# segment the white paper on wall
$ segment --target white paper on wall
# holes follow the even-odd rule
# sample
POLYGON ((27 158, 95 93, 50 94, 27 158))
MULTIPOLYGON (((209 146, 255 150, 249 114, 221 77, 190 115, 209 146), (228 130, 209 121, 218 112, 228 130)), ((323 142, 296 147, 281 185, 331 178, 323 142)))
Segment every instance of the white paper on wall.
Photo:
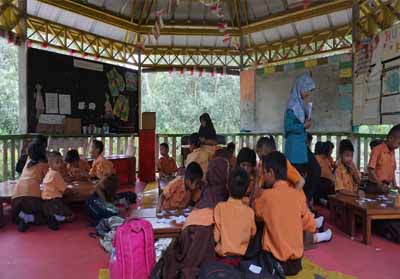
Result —
POLYGON ((71 113, 71 95, 66 95, 60 94, 59 97, 59 113, 61 114, 70 115, 71 113))
POLYGON ((49 114, 57 114, 58 112, 58 94, 56 93, 46 93, 45 95, 46 109, 46 113, 49 114))

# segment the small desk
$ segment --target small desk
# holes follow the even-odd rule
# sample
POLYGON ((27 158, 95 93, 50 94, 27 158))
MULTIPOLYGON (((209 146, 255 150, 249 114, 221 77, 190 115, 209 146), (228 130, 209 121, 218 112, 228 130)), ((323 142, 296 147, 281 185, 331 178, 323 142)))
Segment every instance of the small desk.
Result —
POLYGON ((11 203, 11 199, 14 192, 14 188, 16 184, 16 181, 8 181, 0 183, 0 227, 4 226, 5 225, 3 203, 11 203))
POLYGON ((148 221, 152 224, 154 235, 156 239, 163 238, 174 238, 178 237, 181 232, 183 227, 183 222, 182 224, 178 223, 174 220, 168 223, 160 223, 159 220, 162 219, 167 219, 173 216, 179 216, 184 214, 184 211, 179 210, 172 213, 167 213, 160 217, 157 216, 155 208, 149 208, 145 209, 137 209, 132 211, 130 218, 140 218, 144 219, 148 221))
POLYGON ((363 242, 367 245, 371 243, 371 224, 372 220, 381 220, 400 219, 400 208, 390 207, 383 207, 380 205, 382 201, 377 201, 378 195, 368 195, 367 198, 375 200, 373 202, 367 202, 363 204, 360 204, 356 201, 360 198, 339 194, 330 197, 330 212, 332 220, 336 225, 337 221, 337 215, 339 211, 343 215, 343 219, 341 222, 343 224, 341 229, 348 233, 351 237, 355 237, 355 225, 356 217, 360 218, 362 222, 363 230, 362 228, 363 242))

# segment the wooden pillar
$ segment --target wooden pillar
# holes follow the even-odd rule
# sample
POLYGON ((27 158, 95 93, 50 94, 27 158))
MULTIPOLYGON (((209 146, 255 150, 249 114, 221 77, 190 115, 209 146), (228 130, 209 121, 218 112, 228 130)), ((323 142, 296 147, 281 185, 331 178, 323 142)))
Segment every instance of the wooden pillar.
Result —
MULTIPOLYGON (((21 36, 22 40, 21 46, 18 47, 18 65, 19 87, 19 96, 18 94, 19 102, 19 120, 18 118, 19 132, 22 133, 28 133, 28 103, 27 72, 27 50, 25 42, 26 36, 26 17, 19 23, 20 29, 21 34, 18 35, 21 36)), ((18 0, 18 7, 24 15, 27 13, 27 0, 18 0)))

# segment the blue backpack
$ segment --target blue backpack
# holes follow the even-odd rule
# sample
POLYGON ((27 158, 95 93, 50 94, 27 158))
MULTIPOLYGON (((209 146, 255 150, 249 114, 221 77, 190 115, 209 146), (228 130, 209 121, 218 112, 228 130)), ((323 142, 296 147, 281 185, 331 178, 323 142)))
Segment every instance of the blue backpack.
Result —
POLYGON ((86 212, 92 224, 96 226, 102 219, 107 218, 114 216, 118 216, 119 214, 119 209, 112 204, 106 202, 102 199, 96 196, 93 196, 87 200, 85 204, 85 206, 86 212))

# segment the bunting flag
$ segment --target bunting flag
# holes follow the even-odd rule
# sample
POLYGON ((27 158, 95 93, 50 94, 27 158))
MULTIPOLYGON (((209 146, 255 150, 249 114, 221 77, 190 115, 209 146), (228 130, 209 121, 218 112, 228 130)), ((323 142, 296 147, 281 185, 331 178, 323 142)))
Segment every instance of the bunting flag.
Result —
POLYGON ((76 51, 74 50, 70 50, 69 52, 70 56, 74 56, 76 51))
POLYGON ((28 40, 26 42, 26 46, 27 48, 31 48, 33 44, 32 41, 28 40))
POLYGON ((224 15, 222 11, 221 7, 219 3, 216 3, 212 5, 211 4, 210 9, 211 13, 215 15, 219 18, 223 18, 224 16, 224 15))
POLYGON ((225 33, 223 37, 223 42, 224 44, 228 44, 230 43, 232 39, 229 33, 225 33))
POLYGON ((210 73, 213 78, 215 75, 215 68, 212 68, 210 73))
POLYGON ((199 68, 198 71, 198 76, 201 77, 203 76, 203 68, 199 68))
POLYGON ((218 29, 220 33, 225 32, 228 27, 227 23, 223 21, 218 24, 218 29))
POLYGON ((303 7, 304 9, 308 9, 311 4, 311 0, 304 0, 303 3, 303 7))
POLYGON ((182 67, 180 70, 180 74, 183 75, 185 72, 185 68, 182 67))
POLYGON ((236 37, 232 39, 232 46, 234 49, 239 50, 240 48, 240 43, 239 38, 236 37))
POLYGON ((191 76, 193 76, 194 72, 194 67, 192 67, 191 69, 190 67, 189 74, 191 76))
POLYGON ((41 46, 42 48, 47 49, 48 48, 48 44, 46 43, 42 43, 41 46))
POLYGON ((100 58, 99 54, 96 54, 94 59, 95 59, 97 62, 100 58))

